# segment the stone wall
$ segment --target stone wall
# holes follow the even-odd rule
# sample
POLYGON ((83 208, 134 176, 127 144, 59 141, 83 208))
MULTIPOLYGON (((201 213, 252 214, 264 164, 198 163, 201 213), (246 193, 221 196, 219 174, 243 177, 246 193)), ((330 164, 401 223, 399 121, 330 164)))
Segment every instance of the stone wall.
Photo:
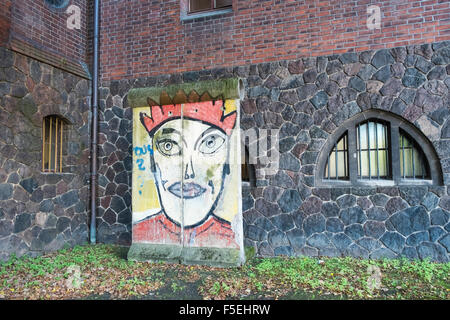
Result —
POLYGON ((0 260, 6 259, 13 253, 20 256, 26 253, 32 255, 59 249, 66 245, 71 246, 84 243, 88 240, 87 213, 89 194, 89 134, 90 82, 84 79, 0 47, 0 260), (57 115, 70 122, 66 127, 68 140, 63 146, 63 174, 42 173, 42 120, 46 115, 57 115))
POLYGON ((273 176, 257 178, 256 187, 244 187, 243 197, 245 245, 254 247, 260 256, 286 255, 333 256, 345 255, 374 258, 387 257, 429 258, 440 261, 448 261, 450 248, 450 113, 450 41, 437 43, 319 57, 309 57, 293 61, 282 61, 235 67, 221 68, 130 80, 106 81, 102 83, 101 96, 99 207, 98 228, 100 241, 126 243, 130 241, 131 219, 131 111, 127 104, 127 92, 132 88, 162 86, 177 83, 238 77, 244 79, 246 88, 245 97, 241 104, 241 128, 280 129, 280 170, 273 176), (319 153, 330 135, 347 119, 368 109, 378 109, 392 112, 422 131, 435 148, 443 173, 443 185, 429 186, 362 187, 346 188, 317 187, 314 178, 319 153))

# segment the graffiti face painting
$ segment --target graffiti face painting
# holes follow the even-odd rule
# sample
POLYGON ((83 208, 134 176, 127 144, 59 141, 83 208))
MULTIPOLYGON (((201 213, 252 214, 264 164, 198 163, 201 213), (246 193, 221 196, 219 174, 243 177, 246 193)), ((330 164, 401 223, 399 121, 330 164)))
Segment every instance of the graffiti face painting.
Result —
POLYGON ((218 213, 225 210, 231 216, 224 197, 226 189, 231 187, 233 176, 230 164, 230 150, 233 146, 231 137, 236 121, 235 102, 209 101, 179 105, 150 106, 150 113, 139 111, 139 121, 147 133, 152 152, 147 154, 153 183, 157 192, 159 207, 157 212, 136 221, 133 226, 133 241, 177 244, 182 242, 187 245, 196 246, 204 246, 237 247, 230 219, 218 213))

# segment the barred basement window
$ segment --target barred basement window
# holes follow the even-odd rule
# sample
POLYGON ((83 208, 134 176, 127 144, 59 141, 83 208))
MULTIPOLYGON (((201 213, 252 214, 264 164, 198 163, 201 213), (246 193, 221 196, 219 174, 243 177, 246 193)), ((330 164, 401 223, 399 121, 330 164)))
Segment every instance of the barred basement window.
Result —
POLYGON ((324 146, 318 160, 318 167, 315 173, 317 186, 326 185, 358 186, 369 185, 401 185, 422 184, 443 185, 442 170, 439 159, 433 146, 423 133, 407 121, 392 113, 379 110, 369 110, 359 114, 343 123, 330 137, 324 146))
POLYGON ((250 159, 247 147, 245 147, 243 156, 242 157, 241 162, 242 160, 241 167, 241 181, 252 187, 256 187, 256 176, 255 169, 254 165, 250 163, 250 159))
POLYGON ((324 179, 336 179, 348 180, 349 176, 348 169, 348 136, 347 131, 335 144, 332 151, 329 153, 327 163, 325 168, 325 172, 324 179))
POLYGON ((58 173, 62 172, 63 160, 63 147, 65 142, 64 131, 66 124, 64 120, 57 116, 52 115, 46 117, 43 119, 42 132, 43 141, 42 150, 42 172, 49 172, 58 173))
POLYGON ((232 6, 232 0, 190 0, 189 3, 189 13, 192 13, 204 11, 218 9, 227 8, 232 6))

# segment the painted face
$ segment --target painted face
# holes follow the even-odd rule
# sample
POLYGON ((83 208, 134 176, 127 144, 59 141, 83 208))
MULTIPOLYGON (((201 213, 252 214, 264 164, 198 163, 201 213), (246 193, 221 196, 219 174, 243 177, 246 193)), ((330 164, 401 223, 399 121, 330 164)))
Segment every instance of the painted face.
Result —
POLYGON ((168 121, 155 132, 152 141, 154 151, 153 155, 156 171, 154 172, 161 203, 164 211, 171 220, 180 225, 183 219, 185 228, 197 225, 203 221, 211 210, 213 210, 222 190, 225 176, 224 171, 228 156, 228 136, 221 130, 196 120, 183 119, 183 136, 181 132, 181 120, 168 121), (181 199, 185 201, 183 207, 181 199))

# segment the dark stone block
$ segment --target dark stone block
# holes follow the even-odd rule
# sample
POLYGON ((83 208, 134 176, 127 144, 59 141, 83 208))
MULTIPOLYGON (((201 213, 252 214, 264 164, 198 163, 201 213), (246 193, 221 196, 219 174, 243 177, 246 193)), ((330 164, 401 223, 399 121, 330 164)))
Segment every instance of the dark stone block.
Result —
POLYGON ((279 247, 276 247, 274 250, 274 255, 277 256, 293 256, 293 249, 289 246, 283 246, 279 247))
POLYGON ((305 212, 305 213, 309 215, 315 213, 321 212, 322 202, 319 198, 313 196, 308 198, 302 203, 301 210, 305 212))
POLYGON ((434 66, 431 62, 427 60, 420 56, 418 56, 416 60, 415 67, 419 70, 425 74, 429 72, 434 66))
POLYGON ((429 241, 429 233, 426 231, 420 231, 422 232, 418 232, 414 233, 407 237, 406 242, 407 245, 416 247, 417 246, 421 243, 425 241, 429 241))
POLYGON ((328 75, 333 74, 342 70, 343 68, 343 66, 341 62, 337 60, 332 60, 334 61, 329 61, 326 68, 326 72, 328 75))
POLYGON ((302 165, 315 164, 316 161, 319 153, 318 152, 306 151, 302 154, 301 159, 302 165))
POLYGON ((418 257, 417 250, 415 248, 411 247, 405 246, 401 253, 401 256, 413 260, 418 259, 418 257))
POLYGON ((326 229, 327 231, 335 233, 342 232, 344 231, 344 225, 341 220, 338 219, 340 218, 333 218, 333 217, 327 219, 326 229))
POLYGON ((380 81, 384 83, 390 78, 391 78, 391 69, 390 65, 386 65, 373 74, 372 79, 372 80, 376 80, 380 81))
POLYGON ((429 239, 431 242, 435 242, 443 235, 447 233, 442 227, 438 226, 433 226, 435 227, 431 227, 428 229, 429 235, 429 239))
POLYGON ((368 219, 373 220, 380 221, 384 221, 389 218, 389 215, 384 208, 380 207, 375 207, 368 209, 366 212, 368 219))
POLYGON ((117 213, 119 213, 126 208, 126 206, 122 198, 121 198, 117 196, 113 196, 111 199, 110 208, 116 212, 117 213))
POLYGON ((338 206, 333 202, 326 202, 322 204, 321 213, 326 217, 337 217, 339 213, 340 210, 338 206))
POLYGON ((411 88, 419 88, 426 80, 425 76, 416 69, 414 68, 410 68, 406 69, 405 74, 402 79, 402 82, 404 86, 411 88))
POLYGON ((38 188, 39 186, 39 185, 33 178, 29 178, 20 181, 20 185, 29 193, 32 194, 34 190, 38 188))
POLYGON ((346 249, 352 244, 352 240, 346 235, 343 233, 338 233, 333 236, 332 241, 336 248, 342 250, 342 251, 346 249))
POLYGON ((270 179, 270 183, 273 187, 274 186, 285 188, 291 188, 295 187, 295 185, 289 175, 288 175, 283 171, 279 171, 270 179))
POLYGON ((61 205, 65 208, 67 208, 75 204, 79 201, 78 191, 76 190, 72 190, 68 192, 59 197, 58 202, 61 205))
POLYGON ((255 209, 262 214, 267 217, 270 217, 275 215, 279 213, 280 212, 280 208, 277 204, 273 204, 263 199, 257 199, 255 202, 255 209))
POLYGON ((371 195, 370 199, 374 205, 375 206, 384 207, 388 201, 389 199, 389 197, 387 195, 383 194, 376 194, 372 196, 371 195))
POLYGON ((395 198, 390 199, 387 203, 385 207, 387 212, 390 214, 392 214, 399 211, 404 209, 408 207, 408 205, 403 199, 399 197, 395 197, 395 198))
POLYGON ((301 197, 300 196, 297 190, 289 189, 285 190, 280 198, 277 202, 282 212, 286 213, 291 212, 299 208, 302 203, 301 197))
POLYGON ((319 233, 325 231, 326 224, 326 220, 322 214, 313 214, 311 215, 306 217, 303 222, 303 229, 307 237, 314 233, 319 233))
POLYGON ((280 155, 279 162, 279 169, 284 170, 295 171, 299 171, 300 169, 300 161, 294 156, 290 153, 284 153, 280 155))
POLYGON ((274 248, 282 246, 289 246, 289 242, 284 232, 282 232, 278 230, 272 230, 268 235, 268 241, 270 245, 274 248))
POLYGON ((273 186, 269 186, 265 188, 264 189, 263 194, 263 198, 268 201, 271 202, 276 202, 281 192, 281 189, 277 187, 273 186))
POLYGON ((131 213, 129 209, 126 209, 119 213, 117 217, 117 221, 118 223, 126 225, 131 223, 132 218, 131 213))
POLYGON ((380 239, 381 241, 385 246, 393 251, 398 254, 402 252, 403 248, 405 245, 405 240, 399 233, 395 232, 386 232, 380 239))
POLYGON ((305 83, 314 83, 316 81, 317 77, 317 71, 313 69, 310 69, 303 73, 304 84, 305 83))
POLYGON ((326 92, 324 91, 319 91, 310 101, 314 106, 317 109, 319 109, 325 106, 328 102, 328 96, 326 92))
POLYGON ((50 229, 44 229, 40 232, 38 240, 42 242, 44 245, 47 244, 51 243, 56 237, 58 233, 56 228, 52 228, 50 229))
POLYGON ((364 223, 367 219, 365 213, 360 207, 356 206, 354 207, 353 207, 341 210, 340 217, 344 224, 348 225, 356 223, 360 224, 364 223))
POLYGON ((386 65, 395 63, 395 61, 392 56, 387 49, 384 49, 377 51, 374 55, 371 61, 371 63, 374 67, 378 69, 386 65))
POLYGON ((384 84, 380 90, 380 93, 384 96, 394 96, 400 93, 403 89, 402 82, 401 84, 400 80, 393 78, 391 78, 384 84))
POLYGON ((439 225, 443 226, 448 222, 450 215, 448 212, 440 208, 438 208, 433 210, 432 210, 430 214, 431 222, 432 225, 439 225))
POLYGON ((446 248, 447 252, 450 252, 450 234, 447 234, 447 235, 443 237, 443 238, 439 240, 439 243, 446 248))
POLYGON ((245 236, 252 240, 258 241, 260 241, 258 242, 267 240, 267 232, 264 230, 256 226, 251 225, 247 227, 245 234, 245 236))
POLYGON ((416 92, 416 90, 407 88, 406 88, 402 90, 399 96, 406 104, 412 104, 415 98, 416 92))
POLYGON ((280 230, 285 232, 295 227, 294 222, 291 215, 285 214, 281 214, 271 218, 271 221, 274 226, 280 230))
POLYGON ((369 257, 369 252, 365 249, 358 245, 354 243, 353 243, 344 251, 346 256, 347 255, 348 255, 355 258, 359 258, 368 259, 369 257))
POLYGON ((448 262, 449 258, 448 259, 448 254, 445 249, 441 246, 435 243, 425 242, 422 243, 422 244, 418 246, 417 251, 420 259, 430 258, 433 261, 444 262, 448 262))
POLYGON ((293 91, 284 91, 280 93, 279 101, 280 101, 286 104, 294 106, 299 100, 299 96, 297 94, 297 92, 292 90, 293 91))
POLYGON ((380 238, 384 233, 386 230, 384 223, 379 221, 367 221, 364 225, 364 229, 366 236, 376 239, 380 238))
POLYGON ((290 245, 294 248, 292 249, 297 250, 301 248, 305 245, 306 241, 306 239, 302 230, 297 228, 296 228, 287 232, 286 234, 288 238, 290 245))
POLYGON ((313 247, 320 249, 330 247, 331 245, 330 241, 326 235, 322 233, 318 233, 313 235, 307 239, 307 244, 313 247))
POLYGON ((70 227, 70 224, 71 220, 67 217, 59 217, 56 224, 56 229, 59 234, 65 230, 70 227))
POLYGON ((308 129, 312 126, 314 122, 312 117, 310 115, 303 113, 296 113, 293 118, 292 121, 293 123, 297 125, 300 130, 307 129, 308 129))
POLYGON ((405 236, 407 236, 414 232, 427 230, 430 224, 428 213, 426 211, 423 206, 416 206, 414 207, 408 208, 395 214, 389 218, 389 220, 395 228, 398 231, 405 236))
POLYGON ((361 224, 353 224, 351 225, 346 227, 344 232, 345 232, 346 236, 347 234, 351 239, 356 240, 357 240, 363 237, 364 236, 364 232, 363 228, 361 224))
POLYGON ((345 195, 341 197, 339 197, 336 201, 336 202, 341 209, 344 209, 352 207, 356 205, 356 197, 352 195, 345 195))
POLYGON ((429 72, 427 76, 428 80, 444 80, 446 77, 447 76, 445 67, 440 66, 436 66, 429 72))
POLYGON ((5 200, 10 199, 13 193, 13 186, 10 184, 1 183, 0 186, 0 200, 5 200))
POLYGON ((250 196, 252 195, 246 195, 246 196, 242 198, 242 211, 244 212, 252 208, 253 208, 254 204, 254 199, 250 196))
POLYGON ((53 203, 51 199, 45 199, 47 200, 43 200, 40 204, 39 210, 43 212, 49 212, 53 211, 54 207, 53 203))
POLYGON ((43 200, 44 196, 44 192, 40 189, 36 189, 32 194, 30 198, 31 201, 36 203, 40 203, 43 200))
POLYGON ((377 240, 370 238, 365 237, 360 239, 357 242, 359 245, 366 249, 370 252, 372 252, 380 248, 381 248, 381 244, 379 240, 377 240))
POLYGON ((15 220, 14 223, 14 228, 13 232, 16 233, 22 232, 23 231, 27 229, 31 226, 31 215, 28 213, 22 213, 17 215, 15 220))
POLYGON ((424 198, 423 197, 422 205, 425 206, 428 211, 430 211, 437 207, 437 206, 439 202, 439 197, 433 193, 432 192, 428 192, 424 198))
POLYGON ((416 186, 414 187, 400 187, 399 190, 402 197, 404 199, 412 206, 414 206, 420 204, 426 195, 428 190, 427 191, 427 187, 424 187, 416 186))
POLYGON ((433 55, 431 59, 431 60, 434 64, 441 65, 445 65, 450 63, 450 47, 445 47, 436 51, 433 55))
POLYGON ((2 238, 10 235, 13 231, 13 225, 11 221, 7 220, 0 220, 0 237, 2 237, 2 238))

